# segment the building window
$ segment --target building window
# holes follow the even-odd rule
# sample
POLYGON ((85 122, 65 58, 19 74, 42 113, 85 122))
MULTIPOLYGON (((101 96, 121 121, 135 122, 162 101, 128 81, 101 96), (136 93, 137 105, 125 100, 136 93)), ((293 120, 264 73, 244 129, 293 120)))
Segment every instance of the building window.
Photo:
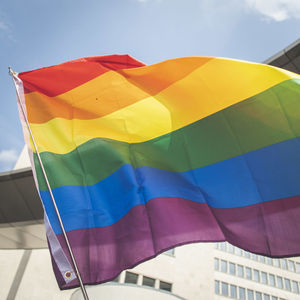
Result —
POLYGON ((228 296, 228 283, 222 282, 221 283, 221 294, 224 296, 228 296))
POLYGON ((155 279, 149 277, 143 276, 143 278, 142 285, 152 287, 156 286, 155 285, 155 279))
POLYGON ((132 273, 127 271, 125 277, 125 283, 137 284, 138 276, 138 274, 132 273))
POLYGON ((113 279, 112 282, 119 282, 120 276, 119 274, 118 276, 113 279))
POLYGON ((235 251, 237 255, 242 256, 242 249, 236 247, 235 251))
POLYGON ((268 284, 268 282, 267 273, 265 272, 261 272, 262 283, 264 284, 268 284))
POLYGON ((295 272, 295 265, 293 261, 289 260, 288 261, 288 267, 290 271, 295 272))
POLYGON ((252 269, 248 267, 246 267, 245 270, 246 275, 246 279, 252 280, 252 269))
POLYGON ((214 267, 217 272, 219 269, 219 259, 218 258, 214 258, 214 267))
POLYGON ((215 249, 219 249, 219 243, 214 243, 214 247, 215 249))
POLYGON ((234 299, 237 299, 237 287, 234 285, 230 285, 230 297, 234 299))
POLYGON ((273 274, 269 274, 269 282, 271 286, 275 286, 276 285, 275 282, 275 276, 273 274))
POLYGON ((165 290, 166 291, 171 292, 172 288, 172 284, 162 281, 160 281, 159 287, 161 290, 165 290))
POLYGON ((262 300, 262 293, 260 292, 255 291, 257 292, 255 292, 256 296, 256 300, 262 300))
POLYGON ((236 273, 236 265, 235 264, 230 262, 229 265, 229 272, 231 275, 235 275, 236 273))
POLYGON ((264 298, 262 299, 266 300, 270 300, 270 295, 264 294, 264 298))
POLYGON ((273 259, 273 264, 275 267, 279 267, 280 269, 280 260, 278 259, 273 259))
POLYGON ((274 296, 272 296, 272 300, 278 300, 278 297, 274 296))
POLYGON ((247 300, 254 300, 254 294, 253 290, 249 290, 248 288, 247 293, 247 300))
POLYGON ((248 251, 244 251, 244 255, 246 258, 250 258, 250 253, 248 251))
POLYGON ((281 289, 283 289, 283 282, 282 277, 278 276, 277 277, 277 287, 281 289))
POLYGON ((267 264, 272 265, 273 263, 272 259, 269 257, 267 257, 266 262, 267 260, 267 264))
POLYGON ((292 289, 293 287, 292 291, 295 293, 299 294, 299 289, 298 282, 294 281, 292 281, 292 289))
POLYGON ((246 300, 246 295, 245 288, 239 287, 239 300, 246 300))
POLYGON ((233 245, 232 245, 228 243, 228 252, 234 254, 234 249, 233 245))
POLYGON ((167 250, 163 253, 169 255, 174 256, 175 253, 175 249, 173 248, 168 250, 167 250))
POLYGON ((221 243, 220 244, 220 250, 225 251, 226 251, 226 244, 227 243, 223 242, 221 243))
POLYGON ((257 260, 258 258, 257 254, 252 253, 251 256, 252 261, 253 260, 257 260))
POLYGON ((287 291, 291 291, 291 284, 289 279, 285 278, 284 279, 285 284, 285 288, 287 291))
POLYGON ((259 271, 254 269, 253 271, 254 279, 256 282, 260 282, 260 280, 259 271))
POLYGON ((243 266, 239 265, 237 267, 237 273, 239 277, 244 277, 244 270, 243 266))
POLYGON ((265 257, 260 255, 259 257, 259 261, 263 263, 265 263, 265 257))
POLYGON ((286 270, 288 269, 286 260, 284 259, 280 259, 281 263, 281 267, 286 270))
POLYGON ((296 263, 296 272, 299 273, 300 273, 300 263, 296 263))
POLYGON ((216 294, 220 294, 220 282, 216 280, 215 281, 215 292, 216 294))
POLYGON ((227 261, 221 260, 221 271, 225 273, 227 273, 227 261))

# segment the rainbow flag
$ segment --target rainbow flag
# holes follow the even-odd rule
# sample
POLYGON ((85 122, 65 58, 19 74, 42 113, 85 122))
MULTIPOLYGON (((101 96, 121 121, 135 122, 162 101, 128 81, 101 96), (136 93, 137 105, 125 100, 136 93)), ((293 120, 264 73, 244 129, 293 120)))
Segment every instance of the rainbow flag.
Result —
MULTIPOLYGON (((190 57, 174 59, 147 66, 126 55, 112 55, 86 58, 18 74, 18 87, 27 111, 27 115, 76 259, 85 285, 110 281, 122 271, 175 246, 193 242, 226 241, 251 252, 276 257, 300 254, 300 75, 266 65, 213 57, 190 57)), ((78 286, 63 236, 33 147, 29 142, 38 189, 44 205, 48 239, 55 273, 61 289, 78 286)))

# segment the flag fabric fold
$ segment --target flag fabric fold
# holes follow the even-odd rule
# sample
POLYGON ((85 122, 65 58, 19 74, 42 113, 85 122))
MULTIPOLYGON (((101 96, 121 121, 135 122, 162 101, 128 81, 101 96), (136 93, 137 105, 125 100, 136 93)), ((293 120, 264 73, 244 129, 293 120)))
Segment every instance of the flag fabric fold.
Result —
MULTIPOLYGON (((134 266, 172 247, 193 242, 227 241, 249 251, 275 257, 300 255, 300 188, 298 176, 300 169, 300 75, 266 65, 213 57, 190 57, 174 59, 148 66, 124 54, 85 58, 42 69, 21 73, 17 75, 23 84, 27 117, 40 154, 84 283, 92 284, 110 281, 123 270, 134 266)), ((49 227, 64 255, 70 260, 66 245, 33 146, 29 143, 32 152, 35 174, 49 227)), ((54 270, 60 289, 78 287, 77 277, 72 280, 64 277, 65 264, 51 249, 51 240, 48 237, 54 270)))

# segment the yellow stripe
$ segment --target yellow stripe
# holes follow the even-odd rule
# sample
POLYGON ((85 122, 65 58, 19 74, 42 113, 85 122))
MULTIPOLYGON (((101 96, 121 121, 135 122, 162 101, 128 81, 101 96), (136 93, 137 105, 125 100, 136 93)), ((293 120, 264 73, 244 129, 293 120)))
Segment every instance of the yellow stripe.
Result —
MULTIPOLYGON (((299 75, 264 65, 224 59, 213 59, 191 73, 183 79, 178 81, 153 97, 149 97, 115 112, 100 118, 89 120, 69 120, 58 118, 42 124, 30 124, 40 152, 48 151, 61 154, 69 152, 78 146, 93 138, 98 137, 113 139, 130 143, 146 141, 178 129, 261 92, 285 80, 292 78, 300 78, 299 75)), ((125 71, 131 73, 131 78, 134 78, 134 69, 125 71)))

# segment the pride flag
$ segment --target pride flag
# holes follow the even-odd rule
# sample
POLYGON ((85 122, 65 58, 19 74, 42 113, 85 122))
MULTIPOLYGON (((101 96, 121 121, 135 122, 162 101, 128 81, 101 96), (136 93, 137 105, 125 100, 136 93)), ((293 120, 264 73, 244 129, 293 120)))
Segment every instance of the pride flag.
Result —
MULTIPOLYGON (((26 106, 27 116, 76 259, 85 285, 110 281, 122 271, 175 246, 194 242, 225 241, 252 252, 275 257, 300 255, 300 75, 266 65, 212 57, 190 57, 174 59, 147 66, 126 55, 114 55, 85 58, 50 67, 18 74, 18 89, 26 106)), ((34 172, 44 207, 47 232, 54 270, 61 289, 78 286, 63 236, 33 147, 30 143, 34 172)))

